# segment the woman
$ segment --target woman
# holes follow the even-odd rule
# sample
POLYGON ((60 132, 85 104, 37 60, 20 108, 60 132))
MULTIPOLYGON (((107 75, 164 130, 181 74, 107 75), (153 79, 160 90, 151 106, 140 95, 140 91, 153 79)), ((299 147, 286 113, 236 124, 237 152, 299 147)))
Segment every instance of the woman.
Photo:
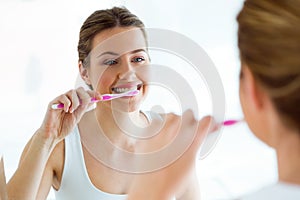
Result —
POLYGON ((275 1, 269 0, 265 1, 253 0, 247 0, 237 18, 239 24, 238 39, 238 44, 240 51, 241 63, 240 86, 240 99, 245 118, 250 128, 255 135, 264 142, 275 149, 277 154, 279 182, 275 185, 250 196, 255 199, 259 198, 270 199, 300 199, 300 109, 299 105, 300 99, 300 61, 299 57, 300 47, 300 30, 298 24, 300 24, 300 0, 275 1))
MULTIPOLYGON (((256 136, 264 142, 275 149, 277 153, 279 182, 277 184, 264 188, 261 190, 245 197, 245 199, 300 199, 300 108, 299 104, 300 100, 300 25, 300 0, 246 0, 242 9, 237 17, 238 25, 238 44, 240 52, 241 63, 240 82, 240 99, 245 119, 249 127, 256 136)), ((175 186, 177 183, 181 182, 185 175, 184 172, 175 174, 177 178, 175 182, 174 174, 162 176, 166 180, 174 180, 165 184, 156 180, 162 175, 159 172, 151 174, 151 179, 148 177, 138 177, 128 199, 137 199, 142 197, 149 193, 157 199, 170 199, 175 186), (155 181, 156 187, 152 190, 148 186, 152 185, 155 181), (140 190, 139 186, 150 189, 147 190, 140 190)), ((178 166, 194 162, 192 158, 183 162, 177 161, 178 166)), ((191 151, 182 156, 188 158, 188 153, 195 153, 191 151)), ((195 145, 196 150, 199 145, 195 145)))
MULTIPOLYGON (((110 199, 125 199, 134 179, 141 175, 114 169, 99 160, 93 153, 88 144, 94 139, 85 137, 103 133, 113 145, 130 152, 141 152, 145 150, 144 146, 153 150, 157 143, 152 141, 168 142, 168 137, 163 137, 163 140, 154 139, 145 142, 126 135, 124 130, 119 128, 116 122, 121 123, 132 120, 140 127, 146 127, 151 121, 149 114, 141 112, 139 108, 147 93, 148 87, 144 79, 136 74, 135 70, 143 66, 148 65, 150 61, 147 50, 146 36, 143 23, 134 15, 124 8, 115 8, 97 11, 88 17, 81 28, 78 46, 79 58, 79 70, 82 78, 92 90, 87 92, 82 88, 71 90, 59 96, 49 103, 48 109, 43 123, 33 136, 25 148, 18 168, 8 184, 8 194, 11 199, 46 199, 51 186, 55 189, 56 198, 66 200, 87 199, 91 200, 110 199), (101 94, 110 93, 121 93, 130 90, 139 90, 137 96, 125 97, 109 101, 100 101, 94 109, 85 113, 89 106, 91 97, 101 100, 101 94), (114 40, 118 43, 109 43, 111 37, 132 31, 131 37, 114 40), (51 109, 51 105, 60 103, 64 105, 62 110, 51 109), (82 144, 81 138, 86 138, 86 143, 82 144)), ((184 182, 174 193, 175 199, 199 199, 198 185, 195 176, 195 170, 192 166, 189 170, 191 175, 186 177, 184 182)), ((122 155, 117 152, 115 147, 111 149, 102 149, 111 162, 122 160, 122 155)), ((167 115, 165 124, 171 130, 176 131, 177 116, 167 115)), ((135 158, 126 160, 125 166, 135 165, 139 161, 135 158)), ((198 124, 187 113, 193 123, 198 124)))

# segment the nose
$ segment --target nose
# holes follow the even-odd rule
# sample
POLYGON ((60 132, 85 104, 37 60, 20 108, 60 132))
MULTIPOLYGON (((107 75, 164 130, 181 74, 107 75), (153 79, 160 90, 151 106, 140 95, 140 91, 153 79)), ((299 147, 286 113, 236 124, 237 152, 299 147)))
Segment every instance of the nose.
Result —
POLYGON ((135 70, 130 61, 126 61, 128 62, 124 62, 121 66, 118 76, 119 79, 124 79, 129 80, 135 77, 136 77, 135 74, 135 70))

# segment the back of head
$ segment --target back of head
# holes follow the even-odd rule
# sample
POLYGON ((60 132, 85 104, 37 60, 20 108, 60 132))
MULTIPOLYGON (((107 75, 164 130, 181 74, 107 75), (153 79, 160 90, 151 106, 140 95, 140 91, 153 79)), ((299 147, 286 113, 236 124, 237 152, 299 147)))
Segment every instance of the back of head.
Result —
POLYGON ((78 46, 79 61, 87 61, 86 59, 88 55, 92 49, 92 41, 95 35, 102 31, 116 27, 136 27, 141 29, 146 39, 146 35, 144 29, 144 24, 137 16, 133 14, 127 9, 123 7, 112 7, 114 8, 103 10, 98 10, 93 13, 86 19, 81 28, 80 31, 78 46))
POLYGON ((276 109, 282 118, 281 118, 286 125, 294 128, 300 130, 300 41, 300 0, 246 0, 242 9, 237 18, 239 26, 238 33, 238 45, 240 50, 240 54, 242 62, 246 63, 253 74, 254 78, 259 84, 269 95, 276 109))

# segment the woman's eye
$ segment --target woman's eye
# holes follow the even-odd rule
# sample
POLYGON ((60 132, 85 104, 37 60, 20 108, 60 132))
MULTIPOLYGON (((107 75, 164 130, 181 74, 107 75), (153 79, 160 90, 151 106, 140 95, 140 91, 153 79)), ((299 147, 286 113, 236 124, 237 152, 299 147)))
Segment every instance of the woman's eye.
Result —
POLYGON ((106 65, 113 65, 117 64, 117 61, 115 60, 108 60, 103 63, 106 65))
POLYGON ((145 58, 143 57, 136 57, 132 59, 132 62, 141 62, 145 61, 145 58))

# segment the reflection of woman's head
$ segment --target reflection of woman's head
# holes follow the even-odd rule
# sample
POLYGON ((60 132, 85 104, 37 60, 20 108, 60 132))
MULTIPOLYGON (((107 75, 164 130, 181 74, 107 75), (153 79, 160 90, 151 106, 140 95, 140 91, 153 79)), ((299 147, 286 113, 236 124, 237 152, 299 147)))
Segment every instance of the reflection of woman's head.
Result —
POLYGON ((144 24, 140 19, 125 8, 113 7, 115 8, 104 10, 99 10, 90 15, 83 24, 80 31, 78 46, 79 61, 84 62, 86 58, 92 50, 92 41, 95 35, 105 30, 117 27, 135 27, 140 28, 146 39, 146 35, 144 29, 144 24))
POLYGON ((256 82, 260 85, 270 98, 280 116, 282 121, 290 127, 300 130, 300 108, 299 104, 300 100, 300 14, 300 1, 280 0, 276 1, 270 0, 246 0, 242 9, 237 18, 239 26, 238 33, 238 44, 240 51, 240 56, 242 61, 250 70, 256 82))
MULTIPOLYGON (((81 28, 78 47, 79 59, 79 65, 81 77, 90 88, 97 91, 102 94, 109 93, 121 93, 133 90, 139 90, 139 94, 131 98, 125 98, 114 100, 115 104, 114 108, 117 108, 123 111, 133 111, 138 110, 141 103, 144 99, 148 90, 148 86, 143 78, 138 76, 137 70, 148 65, 150 60, 148 55, 147 44, 147 40, 144 25, 138 18, 125 8, 115 7, 111 9, 97 11, 87 18, 81 28)), ((111 107, 111 102, 104 102, 100 105, 106 105, 111 107)))

